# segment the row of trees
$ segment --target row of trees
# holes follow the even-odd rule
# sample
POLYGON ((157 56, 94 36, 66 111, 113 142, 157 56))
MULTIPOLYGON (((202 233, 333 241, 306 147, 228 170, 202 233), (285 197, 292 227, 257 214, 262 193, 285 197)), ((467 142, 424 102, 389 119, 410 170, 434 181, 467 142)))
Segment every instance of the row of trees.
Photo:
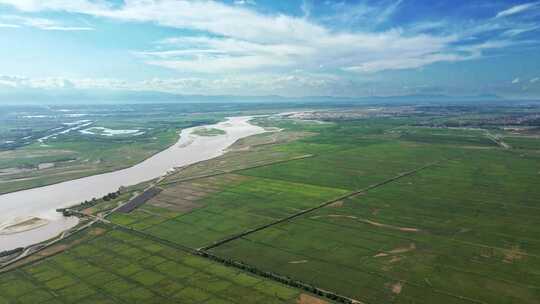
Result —
MULTIPOLYGON (((93 197, 91 201, 86 200, 82 203, 74 207, 73 209, 80 210, 86 209, 95 205, 99 202, 99 200, 93 197)), ((121 189, 117 190, 119 191, 109 193, 102 197, 101 199, 104 201, 108 201, 116 199, 121 193, 121 189)))
POLYGON ((208 258, 225 265, 241 269, 263 277, 271 279, 292 287, 298 288, 317 295, 321 297, 324 297, 340 303, 353 304, 358 302, 354 300, 314 286, 310 284, 292 279, 288 277, 261 270, 255 267, 236 261, 216 256, 206 251, 198 251, 198 254, 204 257, 208 258))
POLYGON ((224 265, 237 268, 254 274, 260 276, 285 284, 292 287, 301 289, 319 296, 325 298, 331 299, 335 302, 350 304, 358 304, 359 302, 347 297, 325 290, 321 289, 310 284, 271 272, 265 271, 238 261, 217 256, 202 249, 196 250, 182 246, 178 244, 152 236, 137 230, 132 227, 127 227, 120 225, 113 225, 117 228, 134 232, 140 235, 165 244, 174 248, 178 248, 193 254, 210 259, 224 265))
MULTIPOLYGON (((86 200, 80 204, 76 206, 74 206, 70 208, 61 208, 56 210, 57 212, 61 212, 66 217, 74 215, 75 214, 69 210, 74 210, 79 211, 92 207, 98 203, 100 202, 100 200, 96 198, 92 198, 91 200, 86 200)), ((119 197, 123 190, 122 186, 118 191, 109 193, 102 197, 101 200, 106 201, 114 200, 115 199, 119 197)))
POLYGON ((102 198, 105 201, 113 200, 115 199, 120 195, 120 191, 118 191, 116 192, 110 193, 106 195, 102 198))
POLYGON ((4 257, 16 254, 22 252, 24 248, 23 247, 19 247, 14 249, 2 251, 0 253, 0 257, 4 257))

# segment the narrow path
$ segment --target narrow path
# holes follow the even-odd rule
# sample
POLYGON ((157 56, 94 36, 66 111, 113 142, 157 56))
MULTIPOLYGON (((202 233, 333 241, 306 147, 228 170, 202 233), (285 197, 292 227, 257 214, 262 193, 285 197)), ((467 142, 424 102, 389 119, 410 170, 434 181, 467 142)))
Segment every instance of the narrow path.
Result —
MULTIPOLYGON (((44 244, 36 244, 26 247, 20 255, 8 262, 0 263, 0 272, 4 269, 13 264, 29 256, 39 252, 59 242, 77 232, 81 231, 90 227, 97 222, 101 222, 105 224, 112 224, 106 217, 140 195, 142 193, 135 193, 129 200, 104 213, 96 215, 85 214, 77 210, 69 208, 64 209, 79 217, 86 217, 92 219, 92 222, 87 223, 73 231, 73 233, 69 233, 65 231, 60 235, 50 240, 44 244)), ((168 185, 204 178, 232 173, 240 171, 282 163, 313 157, 316 155, 308 154, 287 159, 238 169, 223 171, 216 173, 198 176, 162 183, 168 176, 162 176, 153 182, 143 190, 143 192, 157 185, 168 185)), ((124 227, 124 228, 128 229, 130 228, 124 227)))
MULTIPOLYGON (((62 234, 50 240, 45 243, 40 243, 26 247, 20 255, 9 261, 4 263, 0 263, 0 274, 17 268, 18 266, 14 268, 8 268, 12 265, 28 257, 38 253, 52 246, 57 244, 67 238, 73 235, 91 227, 96 223, 100 221, 106 222, 107 220, 101 218, 93 217, 92 216, 93 220, 73 230, 64 231, 62 234)), ((49 257, 48 256, 37 259, 40 260, 49 257)), ((57 254, 63 251, 63 250, 53 254, 53 255, 57 254)), ((86 217, 89 215, 80 214, 86 217)))
MULTIPOLYGON (((393 177, 367 187, 360 190, 349 193, 311 208, 296 213, 290 216, 277 220, 273 222, 241 233, 216 242, 208 246, 198 249, 194 249, 129 227, 113 223, 107 220, 102 216, 95 216, 86 214, 79 212, 75 212, 79 216, 92 218, 92 223, 100 222, 114 229, 122 230, 159 243, 185 252, 194 255, 209 259, 224 265, 235 268, 296 288, 333 301, 344 303, 366 303, 334 292, 317 287, 305 282, 300 281, 272 272, 262 270, 250 265, 218 256, 212 253, 207 251, 218 246, 261 230, 295 218, 337 202, 382 186, 400 179, 414 174, 422 170, 432 167, 449 160, 448 158, 440 161, 433 162, 412 170, 397 175, 393 177)), ((468 302, 485 304, 483 302, 457 295, 449 294, 437 290, 437 292, 443 293, 468 302)))
MULTIPOLYGON (((205 178, 234 173, 246 170, 264 167, 272 165, 280 164, 289 162, 309 158, 317 156, 313 154, 307 154, 283 160, 276 161, 262 164, 253 166, 246 167, 237 169, 225 170, 215 173, 208 174, 191 177, 176 180, 166 181, 159 184, 164 186, 174 184, 205 178)), ((190 165, 191 166, 195 165, 198 163, 190 165)))
POLYGON ((448 161, 448 159, 436 161, 404 173, 398 174, 398 175, 383 181, 369 186, 360 190, 354 191, 316 206, 296 213, 281 219, 272 222, 240 233, 215 242, 205 247, 199 248, 199 250, 206 251, 224 244, 230 242, 248 235, 270 227, 290 220, 325 207, 336 202, 346 199, 382 186, 400 179, 414 174, 420 171, 439 164, 444 161, 448 161))
POLYGON ((496 144, 500 146, 505 149, 511 149, 511 146, 503 141, 500 136, 491 134, 487 129, 486 132, 486 136, 496 144))

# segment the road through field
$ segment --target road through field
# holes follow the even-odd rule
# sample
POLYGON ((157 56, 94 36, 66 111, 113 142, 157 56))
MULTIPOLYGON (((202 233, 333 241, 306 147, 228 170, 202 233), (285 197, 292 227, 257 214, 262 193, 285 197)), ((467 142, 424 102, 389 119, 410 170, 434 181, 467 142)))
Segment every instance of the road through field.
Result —
POLYGON ((367 187, 360 190, 354 191, 325 202, 317 206, 304 210, 303 210, 291 215, 261 226, 253 228, 235 235, 226 238, 215 242, 207 246, 199 249, 205 251, 206 251, 246 236, 248 235, 293 219, 312 212, 348 198, 361 194, 376 188, 380 187, 397 180, 414 174, 420 171, 431 167, 437 165, 443 161, 437 161, 403 173, 367 187))
POLYGON ((15 192, 0 196, 0 251, 30 245, 53 237, 77 224, 77 219, 64 217, 54 210, 70 206, 95 197, 102 197, 108 193, 117 191, 119 187, 133 185, 159 177, 175 167, 180 167, 216 157, 224 153, 225 149, 239 139, 264 132, 264 129, 249 123, 250 117, 230 117, 226 121, 205 127, 219 129, 225 131, 224 135, 210 136, 199 136, 191 133, 197 128, 188 128, 181 131, 180 138, 174 145, 163 151, 132 167, 108 173, 91 176, 48 186, 15 192), (34 217, 47 220, 48 224, 38 228, 12 234, 2 233, 3 229, 28 220, 34 217))

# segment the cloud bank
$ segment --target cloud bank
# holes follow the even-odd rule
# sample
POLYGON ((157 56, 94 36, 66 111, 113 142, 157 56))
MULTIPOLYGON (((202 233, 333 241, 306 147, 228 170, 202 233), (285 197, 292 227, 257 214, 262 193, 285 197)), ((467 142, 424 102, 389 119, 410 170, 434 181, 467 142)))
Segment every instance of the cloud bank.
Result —
MULTIPOLYGON (((257 87, 261 93, 287 88, 291 92, 315 90, 321 93, 343 92, 343 86, 368 81, 373 74, 391 71, 418 69, 437 63, 459 62, 479 59, 489 53, 519 45, 538 43, 521 37, 540 28, 534 21, 522 21, 514 18, 536 11, 540 6, 540 1, 505 7, 489 18, 452 23, 445 20, 431 20, 403 25, 388 25, 389 21, 406 5, 407 1, 386 1, 376 5, 359 4, 349 5, 342 2, 325 3, 332 14, 312 17, 310 4, 306 0, 302 8, 303 16, 256 11, 257 1, 233 1, 229 4, 213 1, 159 0, 125 0, 120 3, 103 0, 0 0, 0 3, 14 8, 21 15, 0 16, 0 26, 5 28, 26 26, 44 30, 71 31, 85 31, 95 29, 88 26, 73 26, 47 18, 35 17, 40 13, 67 13, 128 23, 149 24, 185 31, 181 34, 155 41, 152 48, 131 50, 130 54, 146 65, 164 68, 178 73, 179 77, 167 79, 154 79, 129 83, 118 80, 80 79, 67 81, 77 87, 104 86, 125 89, 135 85, 165 91, 188 91, 227 92, 237 90, 253 91, 257 87)), ((9 79, 0 80, 0 85, 37 86, 42 82, 54 86, 62 83, 51 80, 9 79)))

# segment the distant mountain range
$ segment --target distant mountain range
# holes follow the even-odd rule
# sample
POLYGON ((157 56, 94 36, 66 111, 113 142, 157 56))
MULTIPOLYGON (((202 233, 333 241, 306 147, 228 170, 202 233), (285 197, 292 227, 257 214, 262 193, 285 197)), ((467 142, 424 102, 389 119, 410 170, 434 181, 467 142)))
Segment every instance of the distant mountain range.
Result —
POLYGON ((455 96, 441 95, 415 95, 393 96, 347 97, 323 96, 295 97, 285 97, 276 95, 260 96, 211 95, 184 95, 161 92, 143 91, 117 91, 71 90, 27 90, 14 92, 0 91, 0 104, 80 104, 103 103, 219 103, 230 102, 243 103, 288 102, 311 103, 327 102, 368 104, 393 103, 401 104, 422 103, 461 102, 461 103, 485 101, 500 101, 505 99, 496 95, 455 96))

